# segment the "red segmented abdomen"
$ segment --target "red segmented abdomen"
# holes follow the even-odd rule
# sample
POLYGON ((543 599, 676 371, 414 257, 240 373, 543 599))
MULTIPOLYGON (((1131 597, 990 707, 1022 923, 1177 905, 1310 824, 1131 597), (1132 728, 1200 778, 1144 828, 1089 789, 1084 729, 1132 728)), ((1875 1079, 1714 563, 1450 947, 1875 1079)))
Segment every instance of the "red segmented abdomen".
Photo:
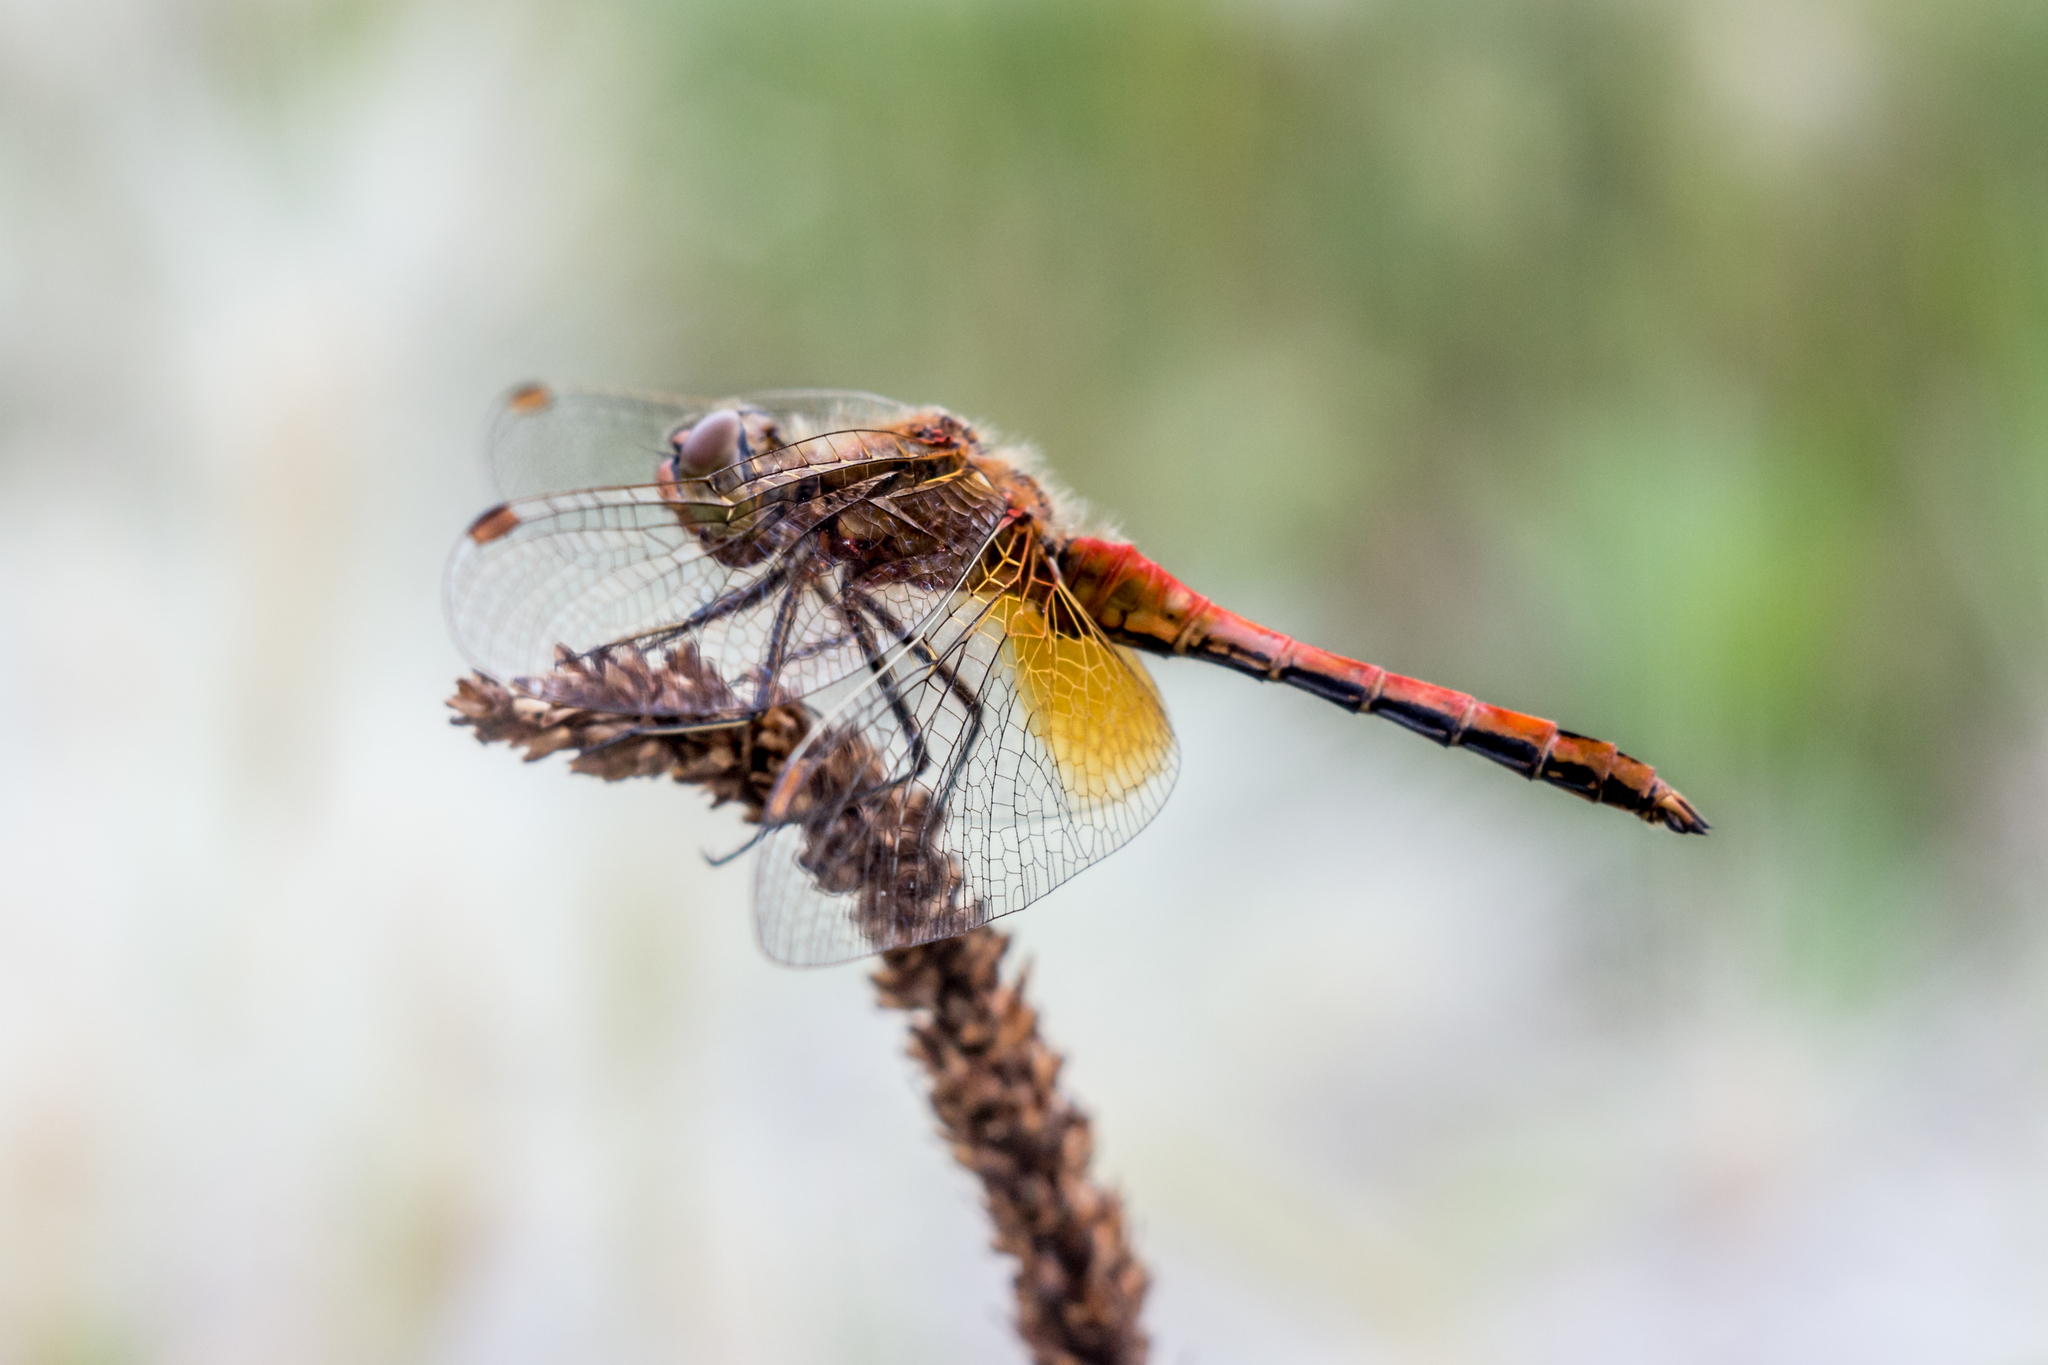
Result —
POLYGON ((1352 710, 1380 714, 1447 747, 1465 747, 1527 776, 1563 788, 1596 803, 1620 807, 1681 833, 1705 833, 1709 826, 1687 800, 1656 775, 1654 769, 1607 743, 1561 729, 1550 721, 1489 705, 1464 694, 1307 646, 1228 611, 1191 590, 1133 546, 1079 536, 1068 542, 1058 561, 1067 587, 1114 642, 1153 652, 1191 655, 1305 690, 1352 710))

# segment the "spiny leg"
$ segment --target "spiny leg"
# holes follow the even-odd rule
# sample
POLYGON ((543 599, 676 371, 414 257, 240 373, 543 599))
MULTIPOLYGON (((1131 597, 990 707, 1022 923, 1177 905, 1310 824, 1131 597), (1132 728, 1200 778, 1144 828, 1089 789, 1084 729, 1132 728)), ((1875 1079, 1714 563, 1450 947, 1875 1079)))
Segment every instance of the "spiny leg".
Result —
MULTIPOLYGON (((677 624, 632 637, 631 641, 642 648, 656 647, 759 603, 783 587, 794 575, 811 575, 818 552, 817 544, 820 533, 843 508, 868 496, 867 487, 843 490, 833 503, 830 513, 797 537, 782 554, 774 567, 753 583, 713 600, 677 624)), ((590 652, 596 654, 611 644, 590 652)))
MULTIPOLYGON (((637 637, 636 644, 645 649, 650 638, 658 645, 674 639, 706 622, 716 620, 761 601, 793 574, 797 563, 788 561, 754 584, 716 600, 679 625, 665 629, 652 637, 637 637)), ((634 727, 593 748, 606 749, 628 740, 659 737, 744 724, 747 717, 729 717, 707 722, 634 727)), ((772 701, 766 696, 781 665, 775 659, 775 641, 786 633, 786 619, 792 612, 791 603, 800 589, 792 588, 777 614, 776 631, 771 640, 770 666, 763 672, 764 681, 749 716, 765 713, 772 701)), ((613 646, 606 645, 590 652, 595 655, 613 646)))
POLYGON ((849 632, 825 637, 801 648, 788 651, 782 660, 785 670, 794 665, 843 648, 855 639, 849 632))
POLYGON ((961 743, 955 746, 955 756, 949 765, 947 776, 932 807, 933 813, 943 812, 950 800, 968 755, 979 738, 983 723, 984 708, 979 696, 961 680, 956 670, 936 657, 922 638, 913 636, 886 607, 858 589, 849 589, 846 594, 862 612, 872 615, 928 665, 960 701, 968 717, 968 729, 961 743))
MULTIPOLYGON (((834 600, 821 582, 813 581, 813 590, 846 622, 909 747, 909 766, 902 774, 860 790, 844 792, 833 799, 832 808, 842 812, 857 807, 924 774, 930 767, 930 750, 926 737, 894 671, 901 656, 886 656, 866 618, 872 616, 926 666, 960 700, 970 719, 964 742, 955 747, 961 756, 948 765, 947 781, 937 790, 938 802, 928 804, 925 825, 941 814, 964 765, 964 756, 977 740, 982 728, 982 703, 951 667, 945 665, 923 640, 915 637, 890 611, 857 589, 840 588, 840 597, 834 600)), ((789 799, 772 799, 764 813, 764 825, 777 826, 817 817, 797 814, 789 799)))
MULTIPOLYGON (((643 650, 650 639, 657 645, 674 639, 693 629, 759 603, 789 579, 801 563, 808 561, 808 554, 801 560, 790 558, 755 583, 712 602, 681 624, 635 640, 643 650)), ((772 701, 766 695, 780 669, 795 659, 807 658, 843 643, 845 637, 835 637, 792 654, 784 648, 778 663, 775 641, 786 635, 786 619, 792 612, 791 603, 802 589, 793 587, 778 610, 776 631, 771 643, 769 666, 762 670, 763 681, 750 716, 766 713, 772 701)), ((745 724, 748 717, 731 717, 705 722, 636 726, 593 747, 592 753, 635 739, 663 737, 745 724)), ((711 860, 717 866, 737 854, 711 860)), ((612 646, 602 646, 593 655, 612 646)))
POLYGON ((776 611, 771 627, 767 650, 761 669, 755 697, 755 709, 757 713, 767 710, 776 678, 782 669, 788 631, 800 598, 800 592, 793 589, 786 592, 776 611))
POLYGON ((835 606, 858 640, 864 658, 874 675, 911 747, 912 765, 909 772, 861 795, 862 799, 916 778, 929 767, 929 755, 922 731, 901 694, 888 661, 883 655, 863 614, 873 604, 865 603, 856 591, 845 594, 854 600, 854 607, 848 607, 843 597, 835 606))
POLYGON ((661 647, 705 626, 758 604, 783 586, 794 568, 795 558, 786 557, 783 561, 753 583, 718 597, 676 624, 606 643, 575 657, 581 659, 601 656, 622 644, 630 644, 644 652, 661 647))

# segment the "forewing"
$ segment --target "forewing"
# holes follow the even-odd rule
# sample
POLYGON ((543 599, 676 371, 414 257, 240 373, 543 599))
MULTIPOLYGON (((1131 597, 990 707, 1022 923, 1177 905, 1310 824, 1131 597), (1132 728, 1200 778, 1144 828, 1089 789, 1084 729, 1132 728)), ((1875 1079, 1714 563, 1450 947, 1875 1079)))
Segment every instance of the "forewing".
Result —
POLYGON ((950 611, 880 667, 864 687, 821 722, 791 757, 768 804, 769 832, 756 869, 755 910, 759 941, 773 958, 796 965, 824 964, 956 934, 1022 908, 1128 841, 1156 815, 1178 774, 1178 748, 1154 686, 1136 657, 1109 643, 1062 588, 1030 581, 1037 566, 1010 566, 957 595, 950 611))
POLYGON ((498 496, 507 500, 571 490, 650 483, 656 463, 667 456, 669 433, 692 424, 714 408, 748 404, 774 416, 792 443, 826 432, 887 423, 910 411, 905 405, 872 394, 826 390, 773 391, 722 399, 598 389, 561 389, 528 383, 501 398, 490 422, 485 457, 498 496))
MULTIPOLYGON (((458 542, 448 565, 444 595, 450 628, 466 657, 478 670, 535 696, 607 710, 712 720, 747 708, 746 672, 761 663, 762 641, 784 605, 791 561, 783 554, 742 569, 719 562, 655 486, 572 491, 513 501, 488 514, 458 542), (696 644, 695 661, 710 667, 718 686, 679 692, 663 685, 685 643, 696 644), (586 695, 568 695, 579 679, 592 683, 586 695), (603 686, 606 664, 625 671, 603 686), (738 604, 714 616, 706 611, 724 603, 738 604)), ((791 624, 793 633, 815 630, 815 608, 791 624)), ((806 545, 805 527, 796 524, 796 549, 806 545)))

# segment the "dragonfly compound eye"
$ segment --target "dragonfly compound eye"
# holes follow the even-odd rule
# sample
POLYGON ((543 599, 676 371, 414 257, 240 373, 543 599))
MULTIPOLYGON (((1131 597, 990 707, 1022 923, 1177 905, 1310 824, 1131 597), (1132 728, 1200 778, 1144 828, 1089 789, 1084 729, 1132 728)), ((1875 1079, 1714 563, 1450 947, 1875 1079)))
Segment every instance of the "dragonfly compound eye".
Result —
POLYGON ((746 443, 740 415, 731 409, 721 409, 705 415, 694 426, 676 429, 669 438, 679 473, 686 476, 709 474, 731 463, 743 453, 746 443))

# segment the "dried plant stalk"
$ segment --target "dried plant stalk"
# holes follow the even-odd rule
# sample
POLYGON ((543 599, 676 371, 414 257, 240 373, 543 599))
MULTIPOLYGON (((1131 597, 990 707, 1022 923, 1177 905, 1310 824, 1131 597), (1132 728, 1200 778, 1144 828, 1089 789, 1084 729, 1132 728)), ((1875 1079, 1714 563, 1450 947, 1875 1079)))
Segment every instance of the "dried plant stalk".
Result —
MULTIPOLYGON (((910 1051, 929 1075, 933 1108, 958 1161, 982 1180, 999 1250, 1016 1258, 1017 1328, 1037 1365, 1137 1365, 1148 1353, 1138 1318, 1149 1279, 1129 1244, 1120 1200, 1088 1177, 1093 1140, 1087 1115, 1057 1088, 1062 1059, 1039 1036, 1036 1013, 1025 1001, 1026 972, 1004 985, 999 970, 1009 939, 984 926, 959 936, 884 953, 874 978, 883 1005, 913 1014, 910 1051)), ((568 750, 572 770, 610 780, 662 776, 708 789, 716 806, 735 801, 755 824, 784 763, 811 728, 811 713, 797 702, 778 705, 742 724, 680 733, 644 734, 664 721, 645 712, 717 711, 721 684, 686 645, 655 667, 636 653, 612 654, 597 662, 564 657, 546 678, 521 682, 533 695, 519 695, 481 674, 461 679, 448 704, 481 743, 504 743, 523 751, 527 762, 568 750)), ((845 839, 845 829, 819 828, 816 839, 845 839)), ((900 848, 893 859, 869 858, 871 865, 903 863, 900 848)), ((862 763, 866 756, 850 748, 844 761, 862 763)), ((873 837, 900 837, 901 824, 873 837)))
POLYGON ((981 1177, 996 1230, 995 1247, 1017 1258, 1018 1330, 1040 1365, 1144 1361, 1147 1343, 1137 1320, 1149 1277, 1129 1246, 1120 1201, 1088 1178, 1092 1139, 1088 1118, 1057 1087, 1062 1060, 1039 1036, 1036 1012, 1024 1000, 1027 971, 1005 986, 998 972, 1009 939, 985 926, 960 936, 886 953, 874 978, 884 1004, 914 1012, 911 1051, 931 1075, 931 1102, 958 1161, 981 1177))

